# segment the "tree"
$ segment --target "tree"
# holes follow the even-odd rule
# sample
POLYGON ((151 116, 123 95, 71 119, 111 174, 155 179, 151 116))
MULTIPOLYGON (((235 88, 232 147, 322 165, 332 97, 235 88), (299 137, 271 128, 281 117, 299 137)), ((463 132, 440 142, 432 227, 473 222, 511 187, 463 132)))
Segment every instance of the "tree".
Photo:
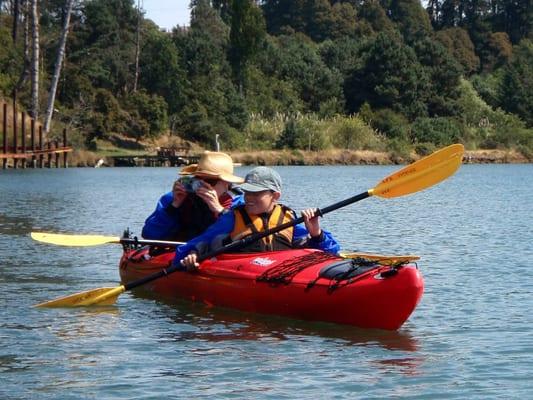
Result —
POLYGON ((515 48, 511 59, 508 65, 504 68, 504 72, 500 88, 500 103, 506 111, 517 114, 527 123, 528 127, 533 127, 533 41, 524 38, 515 48))
POLYGON ((304 35, 298 34, 288 36, 281 36, 277 38, 277 44, 278 48, 277 59, 268 60, 271 64, 271 68, 275 69, 277 75, 280 79, 290 81, 298 92, 300 97, 307 105, 308 111, 319 111, 321 103, 332 99, 342 103, 343 101, 342 88, 342 77, 339 71, 329 69, 322 60, 319 54, 317 45, 304 35))
POLYGON ((59 43, 57 53, 54 71, 50 87, 44 121, 44 130, 47 134, 50 129, 51 120, 54 107, 57 87, 65 53, 65 49, 69 27, 73 3, 73 0, 66 0, 65 7, 65 14, 59 43))
POLYGON ((31 62, 31 99, 30 114, 32 118, 37 119, 39 110, 39 53, 40 49, 39 32, 39 14, 37 4, 37 0, 30 0, 31 20, 32 43, 31 62))
POLYGON ((265 0, 262 5, 265 17, 268 32, 276 36, 289 27, 294 31, 299 32, 305 32, 307 24, 304 11, 306 7, 306 0, 265 0))
POLYGON ((392 32, 396 30, 392 22, 388 17, 384 9, 380 5, 377 0, 372 0, 368 1, 365 1, 358 10, 358 15, 362 20, 367 22, 370 26, 373 32, 385 32, 383 31, 392 32))
POLYGON ((163 97, 168 105, 168 108, 171 115, 180 111, 186 101, 186 92, 188 85, 186 73, 182 65, 183 61, 176 46, 168 35, 154 28, 150 28, 145 34, 141 51, 139 63, 142 70, 140 77, 140 86, 144 88, 151 94, 156 94, 163 97))
POLYGON ((403 44, 401 40, 397 35, 393 35, 382 32, 371 42, 362 48, 363 61, 360 68, 354 70, 345 82, 344 89, 348 112, 357 112, 363 103, 368 102, 373 109, 390 108, 403 114, 413 119, 419 116, 427 116, 427 106, 425 102, 429 84, 427 74, 417 60, 413 49, 403 44))
POLYGON ((417 41, 413 45, 417 58, 429 80, 426 88, 425 95, 426 102, 429 114, 433 116, 454 115, 454 100, 458 99, 459 93, 458 88, 461 76, 461 68, 459 64, 451 55, 444 46, 437 41, 426 37, 417 41))
POLYGON ((419 0, 391 0, 390 5, 386 11, 390 18, 398 25, 399 29, 403 36, 406 43, 410 44, 419 38, 425 37, 431 33, 432 29, 427 12, 423 9, 419 0))
POLYGON ((464 74, 468 76, 477 71, 478 71, 480 64, 479 58, 475 52, 474 46, 466 30, 458 27, 453 27, 438 31, 435 35, 435 39, 445 46, 453 56, 462 66, 464 74))
POLYGON ((256 55, 265 36, 266 30, 265 22, 261 11, 252 0, 231 0, 231 19, 230 42, 229 58, 232 66, 234 77, 239 89, 239 93, 243 96, 244 77, 245 69, 252 58, 256 55))

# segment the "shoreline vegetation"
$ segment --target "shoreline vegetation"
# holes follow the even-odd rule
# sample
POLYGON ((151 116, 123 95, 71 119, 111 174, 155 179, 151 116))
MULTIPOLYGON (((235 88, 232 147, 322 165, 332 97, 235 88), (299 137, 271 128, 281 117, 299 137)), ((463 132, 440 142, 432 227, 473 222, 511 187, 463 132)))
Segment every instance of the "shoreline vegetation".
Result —
MULTIPOLYGON (((358 165, 385 165, 406 164, 423 157, 413 152, 407 158, 390 152, 383 152, 364 150, 341 150, 337 149, 317 152, 313 151, 285 150, 269 150, 238 152, 228 151, 236 164, 249 165, 292 166, 358 165)), ((515 150, 487 149, 483 150, 466 150, 462 164, 507 164, 532 163, 524 155, 515 150)), ((91 167, 97 166, 113 167, 112 157, 102 156, 97 153, 82 151, 74 151, 70 160, 69 165, 73 167, 91 167)))
MULTIPOLYGON (((327 150, 318 152, 310 151, 274 151, 238 152, 234 152, 230 153, 235 163, 240 163, 244 165, 353 165, 384 165, 403 164, 412 162, 422 157, 412 152, 407 158, 390 152, 380 152, 364 150, 327 150)), ((495 150, 478 150, 466 151, 464 156, 463 163, 483 164, 524 163, 530 162, 525 156, 514 150, 495 150)))
MULTIPOLYGON (((533 44, 531 11, 521 2, 510 2, 504 7, 486 7, 486 2, 435 0, 426 7, 420 1, 339 1, 291 2, 275 0, 219 2, 203 0, 191 1, 191 25, 166 31, 147 19, 133 1, 88 0, 73 8, 73 2, 44 2, 38 7, 19 7, 22 1, 0 2, 0 98, 41 123, 46 141, 61 140, 68 130, 68 144, 76 151, 68 157, 70 166, 149 166, 191 164, 204 149, 222 148, 242 165, 357 165, 406 164, 453 143, 462 143, 467 150, 465 163, 533 163, 533 44)), ((16 136, 28 139, 28 125, 9 117, 4 131, 11 131, 3 147, 18 152, 16 136)))

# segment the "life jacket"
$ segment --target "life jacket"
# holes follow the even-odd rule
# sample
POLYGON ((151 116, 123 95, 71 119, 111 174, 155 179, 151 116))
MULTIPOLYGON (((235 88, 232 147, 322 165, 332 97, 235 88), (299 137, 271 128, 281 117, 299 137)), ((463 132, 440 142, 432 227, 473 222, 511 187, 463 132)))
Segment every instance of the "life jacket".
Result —
MULTIPOLYGON (((277 204, 269 215, 249 215, 245 210, 244 205, 234 208, 235 222, 234 228, 230 235, 231 241, 236 241, 252 233, 256 233, 271 229, 288 222, 292 221, 294 217, 292 210, 282 205, 277 204)), ((294 228, 292 226, 279 232, 256 241, 236 251, 240 252, 258 252, 284 250, 293 248, 292 244, 294 228)))

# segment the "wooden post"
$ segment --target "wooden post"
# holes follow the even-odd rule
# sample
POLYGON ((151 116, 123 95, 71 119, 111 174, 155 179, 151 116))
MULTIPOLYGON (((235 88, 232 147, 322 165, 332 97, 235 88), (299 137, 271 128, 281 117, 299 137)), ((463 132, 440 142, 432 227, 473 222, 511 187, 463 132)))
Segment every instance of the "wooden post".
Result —
POLYGON ((52 167, 52 154, 51 150, 52 148, 52 144, 49 140, 48 143, 48 151, 49 149, 48 156, 48 163, 47 167, 50 168, 52 167))
MULTIPOLYGON (((65 127, 63 130, 63 146, 66 147, 68 146, 67 139, 67 131, 65 127)), ((68 152, 65 151, 63 154, 63 167, 66 168, 68 167, 67 158, 68 152)))
POLYGON ((39 148, 40 152, 39 157, 39 168, 43 168, 44 161, 44 157, 43 150, 44 152, 43 133, 42 127, 40 124, 38 129, 39 139, 39 148))
MULTIPOLYGON (((57 152, 55 154, 55 164, 56 168, 59 168, 60 166, 60 161, 59 163, 60 158, 60 154, 57 152)), ((56 151, 58 150, 59 146, 58 145, 58 140, 55 140, 54 143, 56 151)))
MULTIPOLYGON (((17 111, 15 99, 13 101, 13 153, 16 154, 17 152, 18 142, 17 135, 18 131, 17 116, 17 111)), ((18 162, 17 158, 13 158, 13 168, 16 169, 17 167, 17 162, 18 162)))
MULTIPOLYGON (((7 155, 8 149, 7 142, 7 103, 3 103, 3 121, 2 125, 3 135, 3 153, 7 155)), ((7 158, 3 158, 3 169, 7 169, 7 158)))
MULTIPOLYGON (((21 112, 21 150, 22 154, 26 154, 26 126, 25 122, 26 120, 26 116, 25 112, 21 112)), ((24 158, 22 159, 21 160, 21 166, 24 170, 26 167, 26 159, 24 158)))
POLYGON ((32 118, 31 121, 30 134, 31 132, 31 149, 32 153, 31 164, 31 168, 35 168, 36 166, 36 162, 35 149, 36 151, 35 144, 35 119, 32 118))

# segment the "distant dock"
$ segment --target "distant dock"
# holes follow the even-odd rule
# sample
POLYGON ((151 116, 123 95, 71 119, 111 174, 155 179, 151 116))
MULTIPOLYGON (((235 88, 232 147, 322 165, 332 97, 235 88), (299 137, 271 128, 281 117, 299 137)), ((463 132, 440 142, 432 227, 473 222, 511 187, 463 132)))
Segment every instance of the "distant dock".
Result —
POLYGON ((189 149, 185 147, 171 148, 162 147, 158 149, 157 154, 155 155, 115 156, 111 157, 115 167, 177 167, 197 163, 199 159, 199 155, 193 155, 189 154, 189 149))

